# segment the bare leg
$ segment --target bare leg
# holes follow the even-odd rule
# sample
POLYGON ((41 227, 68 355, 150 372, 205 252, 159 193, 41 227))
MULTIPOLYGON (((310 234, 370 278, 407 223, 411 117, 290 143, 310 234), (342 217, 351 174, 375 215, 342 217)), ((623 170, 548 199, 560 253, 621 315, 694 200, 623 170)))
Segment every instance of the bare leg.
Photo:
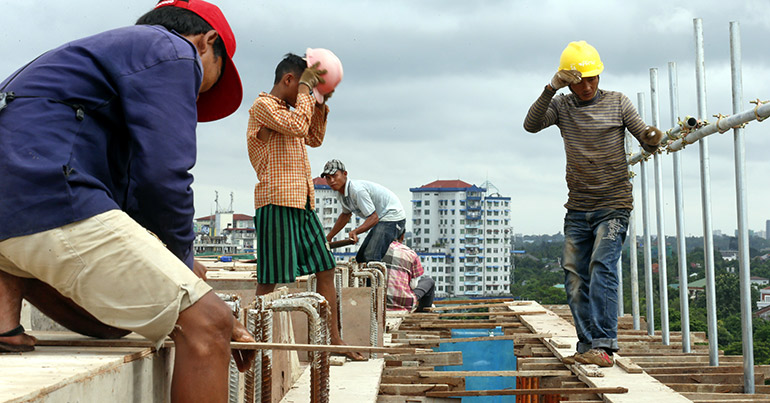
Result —
POLYGON ((103 323, 74 302, 49 285, 36 279, 27 279, 27 285, 24 297, 44 314, 73 332, 92 337, 106 339, 115 339, 120 338, 130 333, 130 331, 114 327, 103 323))
MULTIPOLYGON (((316 274, 317 278, 317 291, 328 301, 331 312, 330 334, 331 344, 336 345, 346 345, 340 336, 338 323, 339 321, 337 310, 337 297, 334 282, 335 269, 330 269, 316 274)), ((365 357, 358 352, 353 352, 345 354, 350 358, 357 361, 365 360, 365 357)))
POLYGON ((209 292, 194 304, 180 313, 176 328, 170 335, 175 342, 176 351, 171 390, 171 402, 226 402, 228 395, 228 372, 230 352, 229 342, 233 333, 234 319, 230 309, 213 292, 209 292))
MULTIPOLYGON (((14 276, 0 270, 0 333, 4 333, 17 327, 20 323, 21 308, 24 291, 26 287, 26 279, 14 276)), ((0 342, 16 345, 21 345, 34 346, 36 340, 31 336, 24 334, 8 337, 0 337, 0 342)))

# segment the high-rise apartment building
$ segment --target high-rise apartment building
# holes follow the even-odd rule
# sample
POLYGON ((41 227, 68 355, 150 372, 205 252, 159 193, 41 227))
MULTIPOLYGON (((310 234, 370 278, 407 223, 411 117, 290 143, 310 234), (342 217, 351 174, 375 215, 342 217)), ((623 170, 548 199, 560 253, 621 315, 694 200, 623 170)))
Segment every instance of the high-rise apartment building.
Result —
POLYGON ((426 272, 436 280, 436 293, 440 296, 471 296, 509 293, 511 267, 510 255, 512 230, 510 220, 510 197, 503 197, 497 192, 490 192, 491 184, 486 184, 487 188, 472 185, 460 180, 438 180, 420 187, 410 189, 412 196, 412 246, 419 254, 426 272))

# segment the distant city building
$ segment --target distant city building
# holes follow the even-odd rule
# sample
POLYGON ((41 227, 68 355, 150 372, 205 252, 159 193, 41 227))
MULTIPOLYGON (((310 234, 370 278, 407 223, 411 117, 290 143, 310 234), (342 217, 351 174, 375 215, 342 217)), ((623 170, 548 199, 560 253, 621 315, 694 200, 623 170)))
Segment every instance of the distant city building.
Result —
POLYGON ((766 220, 765 238, 768 239, 770 239, 770 220, 766 220))
POLYGON ((255 252, 255 232, 253 216, 226 211, 216 213, 212 215, 194 219, 194 228, 196 235, 194 243, 194 254, 230 254, 251 253, 255 252))
MULTIPOLYGON (((324 231, 324 235, 330 233, 338 217, 342 212, 342 207, 337 198, 337 192, 329 187, 325 179, 318 177, 313 179, 315 194, 315 210, 322 224, 324 231)), ((337 248, 332 250, 334 256, 337 261, 346 261, 355 256, 357 250, 357 246, 364 240, 366 236, 359 236, 359 241, 357 245, 352 245, 341 248, 337 248)), ((333 241, 347 239, 350 231, 363 223, 362 219, 352 214, 352 217, 346 225, 333 239, 333 241)))
POLYGON ((438 180, 423 186, 409 189, 412 194, 412 246, 419 254, 426 273, 436 279, 436 296, 473 296, 509 293, 511 267, 510 255, 512 231, 510 220, 510 197, 503 197, 497 192, 489 191, 495 186, 488 183, 482 188, 459 180, 438 180))
POLYGON ((770 287, 765 287, 767 288, 760 289, 760 298, 758 302, 757 303, 757 308, 761 310, 762 309, 767 307, 770 306, 770 287))

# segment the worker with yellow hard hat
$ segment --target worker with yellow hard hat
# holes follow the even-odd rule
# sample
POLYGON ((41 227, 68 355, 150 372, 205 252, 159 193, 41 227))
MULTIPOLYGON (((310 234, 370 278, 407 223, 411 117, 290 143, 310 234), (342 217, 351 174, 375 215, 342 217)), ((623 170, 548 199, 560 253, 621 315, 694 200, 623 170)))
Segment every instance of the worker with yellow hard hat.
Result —
POLYGON ((565 275, 565 287, 578 338, 575 355, 565 358, 565 362, 577 362, 608 367, 614 365, 613 353, 618 351, 617 334, 617 316, 619 296, 618 261, 626 234, 630 212, 633 207, 632 186, 629 180, 625 148, 625 130, 629 131, 649 153, 656 151, 662 139, 662 132, 642 120, 630 100, 623 93, 599 89, 599 75, 605 70, 597 49, 584 41, 570 42, 562 52, 557 72, 528 111, 524 124, 524 129, 533 134, 554 124, 559 128, 566 150, 566 179, 569 191, 564 222, 565 243, 562 262, 565 275), (557 90, 568 86, 571 93, 557 95, 557 90))

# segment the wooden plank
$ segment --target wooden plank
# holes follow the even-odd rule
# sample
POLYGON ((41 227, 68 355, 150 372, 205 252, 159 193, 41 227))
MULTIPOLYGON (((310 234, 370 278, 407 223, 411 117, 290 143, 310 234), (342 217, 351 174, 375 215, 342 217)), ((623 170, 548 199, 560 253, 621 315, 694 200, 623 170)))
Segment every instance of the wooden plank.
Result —
POLYGON ((449 385, 443 384, 380 384, 380 394, 389 395, 423 396, 432 391, 449 391, 449 385))
POLYGON ((616 365, 620 366, 624 370, 629 373, 641 373, 645 371, 630 359, 621 357, 615 360, 616 365))
POLYGON ((529 311, 525 312, 472 312, 450 313, 443 313, 437 314, 433 317, 445 318, 446 317, 464 317, 487 316, 508 316, 517 317, 522 315, 543 314, 546 312, 544 311, 529 311))
POLYGON ((419 372, 424 371, 430 371, 434 370, 434 366, 415 366, 413 367, 386 367, 383 371, 383 376, 407 376, 418 377, 419 372))
POLYGON ((426 324, 421 323, 418 327, 422 328, 451 329, 470 329, 479 328, 484 329, 489 328, 491 329, 499 327, 504 328, 514 328, 522 326, 520 323, 424 323, 426 324))
POLYGON ((419 354, 394 354, 385 356, 385 361, 416 361, 422 364, 437 366, 458 365, 462 365, 462 352, 458 351, 451 351, 449 352, 435 352, 419 354))
POLYGON ((419 346, 426 345, 436 345, 444 343, 463 342, 485 341, 492 340, 514 340, 514 342, 520 342, 526 340, 533 339, 538 340, 543 338, 550 337, 550 334, 535 334, 525 333, 527 334, 494 336, 464 338, 446 338, 426 340, 422 339, 410 340, 406 344, 419 346))
POLYGON ((420 377, 503 377, 513 377, 517 376, 526 377, 537 377, 560 376, 568 376, 572 375, 572 371, 566 370, 527 371, 518 370, 499 370, 495 371, 422 371, 418 372, 420 377))
POLYGON ((451 305, 474 304, 485 304, 491 301, 498 302, 509 302, 515 304, 524 305, 528 305, 531 301, 519 301, 512 298, 492 298, 490 299, 477 299, 455 300, 435 300, 433 305, 451 305))
MULTIPOLYGON (((283 350, 306 351, 317 351, 337 353, 342 353, 354 351, 374 353, 414 353, 416 348, 404 347, 388 347, 323 345, 276 343, 263 343, 231 342, 231 349, 254 350, 283 350)), ((122 348, 131 347, 148 348, 153 346, 152 341, 141 339, 109 339, 77 338, 55 339, 48 338, 35 332, 29 333, 38 338, 37 346, 74 347, 94 347, 103 348, 118 347, 122 348)), ((175 343, 171 340, 166 340, 161 347, 173 348, 175 343)))
POLYGON ((459 387, 464 390, 465 378, 461 377, 442 376, 428 377, 403 376, 393 376, 383 375, 381 379, 381 384, 413 384, 411 383, 420 384, 446 384, 451 386, 454 391, 459 387))
POLYGON ((733 403, 737 401, 762 402, 766 402, 770 401, 770 395, 762 395, 756 394, 752 395, 739 393, 731 394, 699 392, 684 392, 685 397, 697 402, 704 401, 727 401, 733 403))
MULTIPOLYGON (((506 308, 510 306, 528 306, 531 304, 523 305, 516 305, 508 303, 488 303, 486 304, 472 304, 452 306, 447 305, 434 307, 435 308, 426 308, 431 312, 435 312, 453 310, 469 309, 492 308, 506 308)), ((416 312, 415 316, 419 316, 420 314, 416 312)))
POLYGON ((498 390, 458 391, 436 392, 426 392, 426 396, 433 397, 448 397, 471 396, 492 396, 515 395, 556 395, 591 394, 623 394, 628 393, 628 389, 623 387, 608 387, 604 388, 553 388, 531 389, 512 389, 498 390))

